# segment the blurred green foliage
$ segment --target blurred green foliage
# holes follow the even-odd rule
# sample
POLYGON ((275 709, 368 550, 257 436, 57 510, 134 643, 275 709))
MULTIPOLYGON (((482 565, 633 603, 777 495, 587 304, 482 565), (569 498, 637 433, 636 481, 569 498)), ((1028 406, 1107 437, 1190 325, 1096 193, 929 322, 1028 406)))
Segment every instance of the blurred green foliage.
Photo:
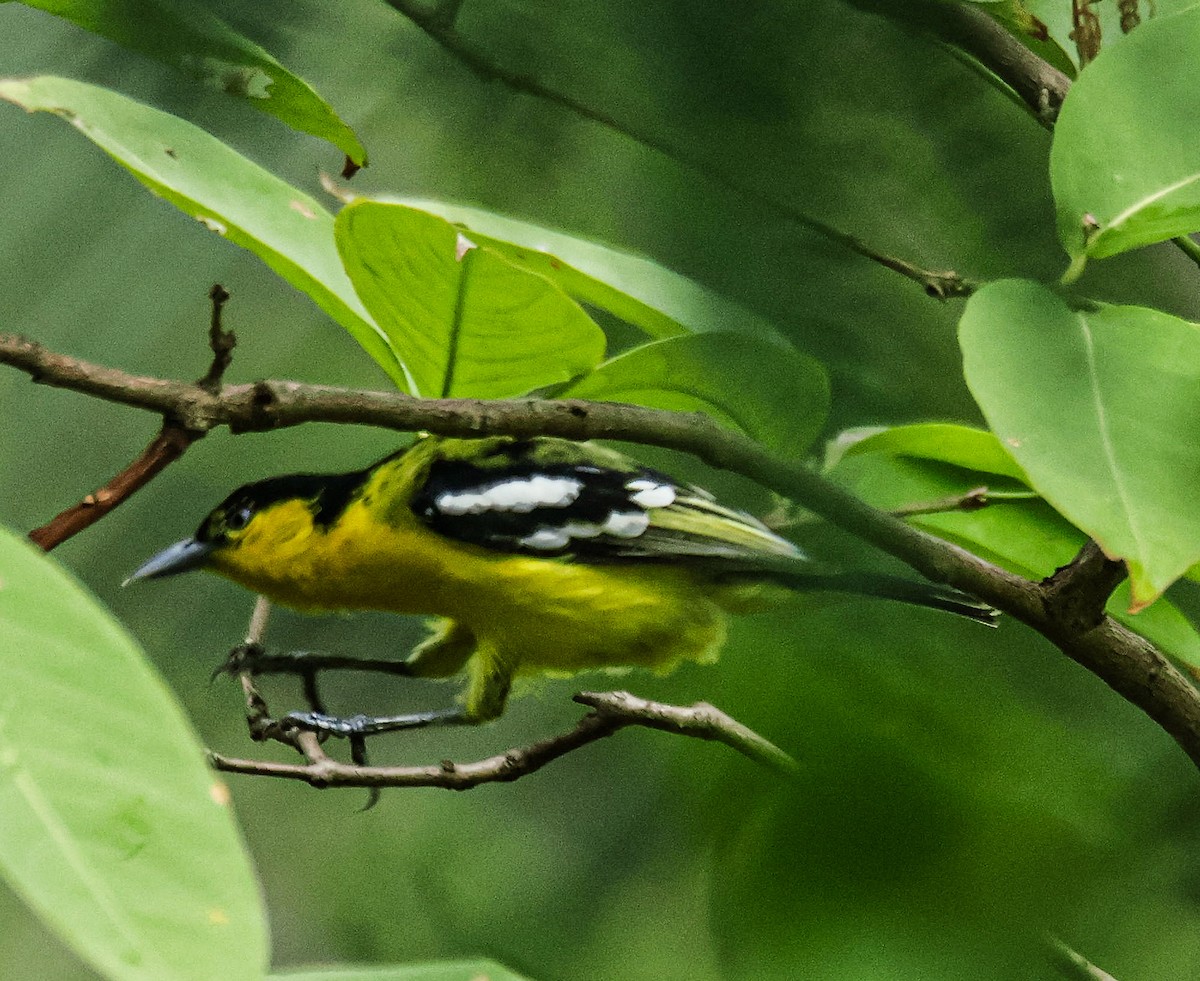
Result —
MULTIPOLYGON (((844 599, 804 598, 785 613, 740 623, 720 665, 619 681, 650 698, 712 701, 798 757, 804 774, 790 786, 716 746, 628 732, 520 782, 466 793, 390 792, 373 812, 356 814, 361 798, 257 779, 232 782, 235 803, 267 893, 277 966, 491 956, 534 979, 1035 979, 1049 976, 1042 935, 1056 934, 1123 981, 1200 974, 1200 789, 1188 761, 1151 722, 1016 622, 991 632, 930 613, 844 599)), ((645 254, 761 317, 832 370, 834 428, 929 419, 981 420, 963 382, 953 327, 959 311, 785 217, 771 198, 931 268, 951 266, 972 277, 1055 278, 1063 266, 1047 179, 1048 134, 935 45, 832 0, 803 4, 469 2, 457 28, 503 62, 683 148, 697 171, 546 102, 480 79, 387 6, 367 0, 246 5, 226 0, 210 8, 320 90, 369 147, 373 165, 353 180, 362 191, 457 199, 645 254), (743 197, 711 174, 732 175, 761 194, 743 197)), ((0 253, 7 257, 3 330, 20 330, 55 348, 136 371, 194 378, 206 367, 207 287, 219 280, 235 294, 227 317, 241 338, 230 380, 283 377, 381 388, 388 380, 327 317, 251 258, 150 196, 92 146, 52 119, 2 115, 0 253)), ((59 552, 141 639, 214 747, 245 753, 239 693, 207 675, 244 629, 252 598, 224 582, 202 577, 118 593, 119 579, 154 549, 185 534, 232 485, 291 469, 351 469, 395 447, 392 433, 311 427, 267 435, 207 437, 141 495, 59 552)), ((191 119, 298 186, 317 193, 316 173, 341 167, 334 150, 43 14, 9 3, 0 10, 0 75, 59 73, 110 86, 191 119)), ((82 497, 130 459, 156 429, 156 419, 28 383, 23 375, 0 371, 0 522, 24 532, 82 497)), ((562 728, 576 717, 571 682, 550 682, 516 703, 500 723, 474 732, 410 733, 375 750, 381 760, 472 759, 562 728)), ((1193 265, 1159 248, 1088 266, 1083 285, 1101 299, 1142 302, 1197 320, 1193 265)), ((274 645, 378 653, 405 650, 418 626, 385 616, 309 619, 282 614, 271 630, 274 645)), ((92 977, 10 897, 0 897, 0 975, 13 980, 92 977)), ((339 709, 403 711, 451 694, 439 686, 349 681, 336 694, 339 709)), ((805 526, 800 537, 815 553, 884 564, 827 529, 805 526)), ((671 468, 759 507, 755 491, 676 459, 671 468)))

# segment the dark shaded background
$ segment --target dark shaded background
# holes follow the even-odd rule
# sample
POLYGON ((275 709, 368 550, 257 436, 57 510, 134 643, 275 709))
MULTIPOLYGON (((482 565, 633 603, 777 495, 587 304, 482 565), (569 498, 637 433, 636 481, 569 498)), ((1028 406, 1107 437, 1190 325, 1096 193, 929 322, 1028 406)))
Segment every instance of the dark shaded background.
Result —
MULTIPOLYGON (((645 732, 624 733, 516 784, 470 792, 394 791, 363 815, 361 795, 238 778, 230 785, 269 898, 277 965, 490 954, 537 979, 1046 979, 1043 934, 1055 933, 1125 981, 1200 975, 1200 781, 1169 737, 1039 638, 1012 621, 995 631, 885 604, 822 599, 739 625, 720 665, 618 680, 643 695, 684 702, 708 698, 797 756, 804 773, 791 787, 722 748, 645 732)), ((471 0, 458 21, 463 34, 504 61, 665 139, 724 174, 913 261, 973 276, 1057 277, 1066 263, 1056 243, 1046 170, 1049 135, 941 50, 836 2, 613 3, 471 0)), ((836 427, 932 419, 979 420, 960 375, 955 304, 939 305, 913 286, 697 172, 565 111, 473 75, 382 2, 212 3, 213 8, 318 87, 367 142, 374 163, 353 182, 359 190, 460 199, 646 254, 764 317, 831 368, 836 427)), ((195 378, 206 368, 207 287, 218 280, 234 294, 227 318, 241 338, 230 381, 269 376, 380 388, 386 381, 343 331, 256 261, 157 200, 61 121, 0 106, 0 254, 4 257, 0 329, 24 332, 54 348, 137 371, 195 378)), ((57 553, 127 622, 185 702, 206 742, 228 752, 249 753, 236 690, 207 676, 244 627, 252 597, 219 579, 195 576, 121 593, 117 584, 146 554, 186 533, 235 484, 291 469, 352 469, 394 447, 389 432, 311 427, 267 435, 212 434, 143 494, 57 553)), ((188 117, 308 191, 342 163, 333 149, 42 14, 12 4, 0 7, 0 74, 57 73, 99 82, 188 117)), ((0 371, 0 521, 25 532, 100 484, 137 452, 158 427, 148 415, 29 385, 23 374, 0 371)), ((474 758, 567 726, 577 715, 571 682, 548 682, 480 732, 410 734, 375 749, 378 757, 417 762, 474 758)), ((1166 248, 1092 265, 1086 285, 1099 297, 1145 302, 1196 319, 1195 268, 1166 248)), ((401 654, 419 633, 417 625, 380 615, 312 620, 280 613, 271 636, 277 646, 401 654)), ((0 976, 13 980, 89 977, 11 896, 0 893, 0 976)), ((358 682, 340 688, 339 708, 398 711, 448 702, 447 687, 358 682)), ((888 560, 814 529, 804 542, 885 566, 888 560)), ((685 460, 689 477, 714 481, 685 460)))

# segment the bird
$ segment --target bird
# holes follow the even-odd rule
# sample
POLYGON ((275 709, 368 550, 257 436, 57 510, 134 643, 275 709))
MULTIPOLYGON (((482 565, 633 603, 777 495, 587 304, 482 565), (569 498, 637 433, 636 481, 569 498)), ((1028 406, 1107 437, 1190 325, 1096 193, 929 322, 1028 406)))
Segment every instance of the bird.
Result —
POLYGON ((950 587, 873 572, 828 570, 751 514, 721 504, 711 493, 596 443, 545 437, 450 438, 422 433, 411 445, 362 470, 341 474, 295 474, 251 482, 234 491, 205 517, 195 534, 152 556, 126 582, 157 579, 197 569, 213 571, 281 605, 309 612, 373 610, 430 616, 431 634, 402 662, 403 674, 427 679, 468 675, 464 696, 452 707, 392 716, 335 716, 316 711, 290 713, 294 725, 351 738, 434 724, 480 724, 503 713, 514 679, 526 676, 566 677, 590 669, 648 668, 664 674, 685 661, 713 662, 725 641, 729 615, 772 608, 793 592, 834 591, 874 596, 941 610, 993 626, 998 611, 950 587))

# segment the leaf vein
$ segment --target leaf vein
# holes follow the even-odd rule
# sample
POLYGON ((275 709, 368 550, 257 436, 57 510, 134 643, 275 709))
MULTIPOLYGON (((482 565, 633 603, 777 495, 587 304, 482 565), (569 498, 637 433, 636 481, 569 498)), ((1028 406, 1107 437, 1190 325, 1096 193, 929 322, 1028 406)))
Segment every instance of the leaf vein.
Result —
POLYGON ((1101 395, 1095 352, 1094 339, 1085 314, 1079 313, 1077 317, 1084 342, 1091 391, 1099 438, 1126 521, 1140 557, 1144 557, 1146 553, 1145 543, 1135 518, 1136 514, 1117 461, 1116 451, 1111 437, 1109 420, 1101 395))

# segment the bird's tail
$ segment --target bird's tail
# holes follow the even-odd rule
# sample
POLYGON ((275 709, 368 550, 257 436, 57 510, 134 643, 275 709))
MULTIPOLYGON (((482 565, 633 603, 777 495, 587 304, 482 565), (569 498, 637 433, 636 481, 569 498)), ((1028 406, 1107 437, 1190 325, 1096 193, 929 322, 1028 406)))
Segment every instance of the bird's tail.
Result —
POLYGON ((992 607, 952 587, 873 572, 854 571, 844 572, 819 573, 812 575, 796 574, 788 584, 797 589, 831 591, 873 596, 944 611, 965 617, 995 628, 999 612, 992 607))
POLYGON ((799 592, 826 591, 878 597, 948 612, 994 627, 999 614, 997 610, 967 594, 948 586, 868 571, 841 571, 820 569, 810 562, 785 559, 780 561, 757 563, 757 569, 730 573, 727 582, 765 579, 799 592))

